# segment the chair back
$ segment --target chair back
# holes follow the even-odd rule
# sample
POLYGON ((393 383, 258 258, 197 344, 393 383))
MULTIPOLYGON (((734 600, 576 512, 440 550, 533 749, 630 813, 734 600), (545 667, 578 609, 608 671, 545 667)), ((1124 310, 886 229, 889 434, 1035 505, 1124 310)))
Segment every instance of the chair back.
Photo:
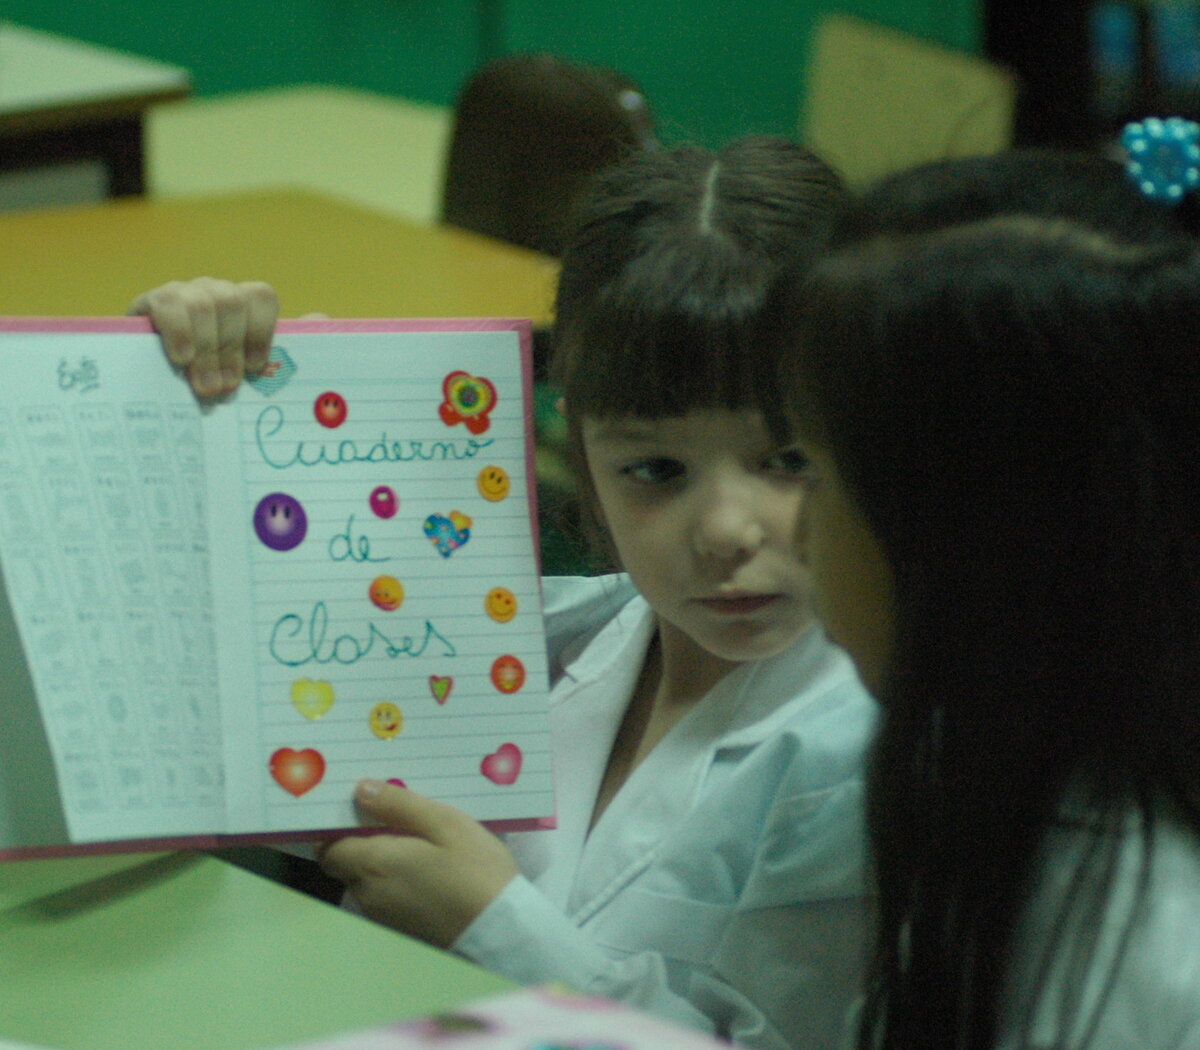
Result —
POLYGON ((635 150, 654 147, 654 124, 643 93, 631 79, 612 70, 580 64, 550 54, 516 54, 489 62, 470 77, 457 100, 443 186, 442 221, 552 255, 560 256, 571 209, 591 174, 635 150))
POLYGON ((906 34, 850 16, 833 14, 824 16, 817 25, 812 59, 806 74, 806 100, 800 126, 801 141, 837 169, 851 187, 865 186, 887 175, 929 161, 996 153, 1011 146, 1017 86, 1014 76, 1004 68, 976 56, 944 48, 906 34))

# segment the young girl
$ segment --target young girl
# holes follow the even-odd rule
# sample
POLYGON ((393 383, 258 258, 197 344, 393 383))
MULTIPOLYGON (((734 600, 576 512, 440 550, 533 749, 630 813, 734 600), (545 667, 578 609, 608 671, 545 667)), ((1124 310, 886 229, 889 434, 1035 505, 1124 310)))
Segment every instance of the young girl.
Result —
MULTIPOLYGON (((760 309, 782 258, 819 246, 841 194, 836 177, 810 154, 783 141, 755 139, 712 154, 696 148, 640 154, 598 180, 565 252, 556 307, 554 381, 560 390, 588 501, 625 575, 545 580, 544 593, 553 682, 551 705, 559 827, 507 837, 504 845, 464 814, 393 786, 364 783, 356 796, 365 821, 402 833, 344 839, 322 851, 325 869, 345 881, 367 915, 453 950, 525 984, 561 980, 583 991, 615 997, 754 1047, 831 1047, 842 1044, 861 982, 872 914, 866 879, 861 775, 875 710, 845 657, 812 627, 807 577, 792 549, 806 463, 769 433, 758 408, 767 361, 756 335, 760 309)), ((153 294, 139 305, 154 315, 173 349, 193 324, 171 322, 163 297, 183 309, 213 292, 212 285, 153 294)), ((214 313, 237 315, 260 290, 219 286, 233 301, 214 313)), ((240 352, 225 352, 230 381, 239 374, 240 352)))
POLYGON ((846 647, 886 712, 870 781, 870 828, 880 882, 882 920, 860 1046, 932 1050, 1034 1047, 1116 1050, 1200 1047, 1200 435, 1195 415, 1200 399, 1200 253, 1194 239, 1167 231, 1166 213, 1142 203, 1116 164, 1032 153, 922 168, 885 184, 860 202, 813 273, 786 281, 764 329, 785 364, 785 388, 809 462, 799 538, 827 630, 846 647))

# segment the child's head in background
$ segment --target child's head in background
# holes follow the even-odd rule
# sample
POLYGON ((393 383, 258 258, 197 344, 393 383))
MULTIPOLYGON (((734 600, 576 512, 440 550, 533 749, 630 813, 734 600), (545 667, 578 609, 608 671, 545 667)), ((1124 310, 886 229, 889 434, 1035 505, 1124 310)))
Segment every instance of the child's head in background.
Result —
POLYGON ((715 152, 691 147, 639 154, 599 176, 581 207, 564 253, 556 303, 551 380, 563 396, 573 464, 599 536, 659 614, 710 651, 737 660, 771 655, 808 626, 807 600, 789 540, 798 500, 799 459, 780 446, 760 408, 773 405, 770 368, 756 335, 764 303, 784 260, 818 252, 844 194, 837 176, 809 151, 782 139, 744 139, 715 152), (757 632, 746 625, 775 617, 775 627, 757 632), (688 608, 673 599, 684 588, 688 608))
MULTIPOLYGON (((1073 905, 1099 917, 1108 903, 1102 871, 1127 808, 1164 791, 1200 817, 1200 704, 1200 432, 1194 417, 1200 398, 1200 256, 1161 206, 1142 199, 1115 163, 1033 153, 929 166, 886 181, 849 211, 822 260, 783 286, 770 332, 804 449, 814 462, 799 537, 830 632, 848 647, 887 711, 872 775, 872 833, 881 881, 883 926, 871 1017, 889 1045, 994 1046, 1012 933, 1039 844, 1069 789, 1082 790, 1097 840, 1073 905)), ((1044 969, 1029 1014, 1050 994, 1066 1019, 1055 1046, 1092 1020, 1075 987, 1049 989, 1044 969)))
POLYGON ((643 152, 598 175, 578 210, 564 253, 556 299, 551 378, 563 396, 575 435, 583 418, 672 417, 696 408, 757 406, 762 394, 754 332, 768 292, 781 265, 797 253, 815 257, 845 196, 837 175, 808 150, 784 139, 747 138, 715 151, 695 147, 643 152))

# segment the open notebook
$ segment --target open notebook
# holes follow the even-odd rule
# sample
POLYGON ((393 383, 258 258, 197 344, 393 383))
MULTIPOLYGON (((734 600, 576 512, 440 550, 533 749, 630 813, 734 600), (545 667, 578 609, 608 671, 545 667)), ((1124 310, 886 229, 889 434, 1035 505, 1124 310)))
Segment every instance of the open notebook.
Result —
POLYGON ((281 323, 267 369, 224 402, 203 409, 169 365, 145 320, 0 320, 0 708, 0 857, 65 851, 290 838, 356 825, 351 792, 361 776, 400 781, 497 827, 533 827, 553 822, 546 664, 534 530, 528 321, 314 321, 281 323))

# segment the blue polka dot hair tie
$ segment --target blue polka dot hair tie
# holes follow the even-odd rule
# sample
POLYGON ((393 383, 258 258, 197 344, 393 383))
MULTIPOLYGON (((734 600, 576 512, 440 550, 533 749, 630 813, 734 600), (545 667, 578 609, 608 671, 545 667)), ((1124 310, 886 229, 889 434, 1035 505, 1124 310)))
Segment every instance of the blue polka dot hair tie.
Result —
POLYGON ((1153 117, 1126 124, 1120 140, 1127 157, 1126 172, 1147 198, 1167 204, 1176 204, 1188 193, 1200 186, 1200 126, 1197 122, 1177 117, 1162 119, 1153 117))

